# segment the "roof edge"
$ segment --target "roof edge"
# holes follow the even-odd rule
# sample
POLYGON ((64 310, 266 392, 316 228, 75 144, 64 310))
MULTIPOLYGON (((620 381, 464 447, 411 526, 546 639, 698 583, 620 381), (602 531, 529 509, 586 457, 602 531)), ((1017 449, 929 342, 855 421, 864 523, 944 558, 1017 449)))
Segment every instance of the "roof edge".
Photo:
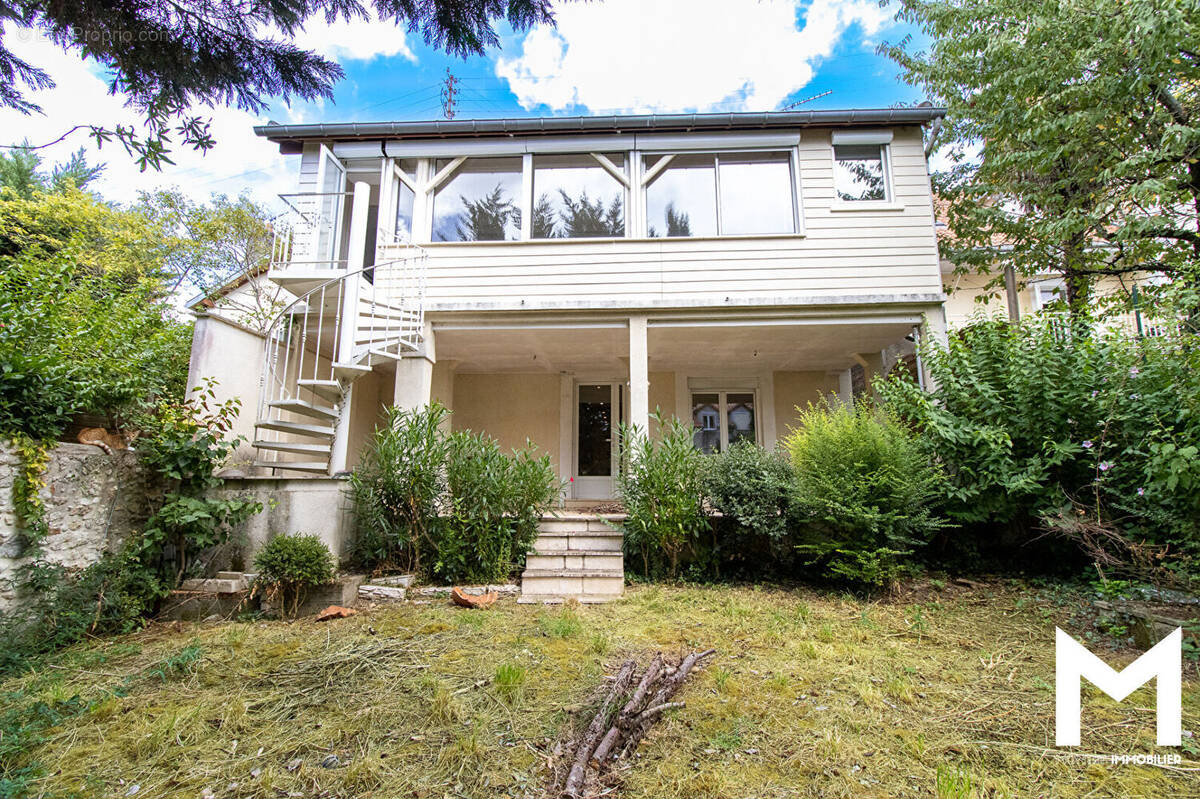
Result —
POLYGON ((947 109, 928 105, 913 107, 739 113, 553 117, 378 122, 326 123, 291 125, 268 124, 254 127, 254 133, 273 142, 313 139, 421 138, 470 138, 500 135, 592 134, 605 132, 634 133, 641 131, 738 130, 777 128, 926 124, 945 115, 947 109))

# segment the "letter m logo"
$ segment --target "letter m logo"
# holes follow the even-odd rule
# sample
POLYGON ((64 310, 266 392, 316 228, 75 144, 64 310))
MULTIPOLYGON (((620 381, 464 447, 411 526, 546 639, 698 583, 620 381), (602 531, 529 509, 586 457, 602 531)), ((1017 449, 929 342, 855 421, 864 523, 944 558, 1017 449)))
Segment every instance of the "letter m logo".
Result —
POLYGON ((1080 741, 1081 679, 1086 678, 1118 703, 1153 678, 1157 678, 1157 745, 1162 746, 1179 746, 1181 742, 1182 722, 1182 629, 1178 628, 1120 672, 1115 671, 1061 629, 1056 628, 1056 746, 1078 746, 1080 741))

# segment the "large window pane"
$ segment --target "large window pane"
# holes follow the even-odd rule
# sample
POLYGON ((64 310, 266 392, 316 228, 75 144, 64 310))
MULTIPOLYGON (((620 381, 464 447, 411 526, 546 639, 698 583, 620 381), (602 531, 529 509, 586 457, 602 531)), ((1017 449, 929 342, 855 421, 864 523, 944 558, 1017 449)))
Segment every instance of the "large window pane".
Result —
POLYGON ((883 160, 883 149, 881 145, 834 145, 835 166, 834 173, 835 190, 839 200, 851 202, 860 201, 878 201, 886 199, 886 184, 883 160))
POLYGON ((718 155, 721 201, 720 232, 725 235, 788 233, 795 233, 795 215, 793 207, 793 185, 790 159, 786 153, 746 153, 742 154, 722 154, 718 155))
MULTIPOLYGON (((434 196, 433 241, 482 241, 515 240, 520 237, 521 220, 520 201, 522 178, 522 159, 518 158, 471 158, 461 165, 451 178, 438 187, 434 196)), ((438 160, 435 167, 438 172, 448 164, 449 160, 438 160)))
MULTIPOLYGON (((394 182, 394 195, 392 199, 392 205, 395 210, 393 230, 396 240, 407 242, 412 241, 412 226, 415 195, 412 189, 402 181, 397 178, 394 182)), ((416 172, 416 164, 414 160, 405 159, 397 162, 397 167, 409 178, 415 180, 416 172)))
MULTIPOLYGON (((710 236, 717 234, 716 213, 716 182, 715 159, 712 154, 676 155, 666 168, 657 175, 646 191, 648 235, 654 237, 710 236)), ((650 170, 663 156, 646 157, 646 168, 650 170)))
POLYGON ((726 397, 726 412, 728 424, 728 439, 730 446, 740 440, 747 440, 752 443, 756 442, 754 393, 728 393, 726 397))
MULTIPOLYGON (((623 185, 589 155, 534 156, 534 207, 531 228, 532 238, 624 237, 625 233, 625 190, 623 185)), ((626 168, 623 154, 608 154, 608 159, 620 169, 626 168)))
POLYGON ((693 442, 695 447, 703 453, 710 454, 720 451, 720 394, 692 394, 693 442))

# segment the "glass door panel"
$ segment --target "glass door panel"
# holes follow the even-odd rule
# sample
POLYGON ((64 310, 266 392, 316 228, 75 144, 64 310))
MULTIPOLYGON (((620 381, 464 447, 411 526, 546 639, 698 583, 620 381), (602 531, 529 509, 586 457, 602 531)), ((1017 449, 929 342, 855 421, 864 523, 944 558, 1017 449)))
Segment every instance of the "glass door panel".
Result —
POLYGON ((613 386, 608 384, 595 385, 580 385, 578 390, 577 477, 611 477, 613 458, 613 386))

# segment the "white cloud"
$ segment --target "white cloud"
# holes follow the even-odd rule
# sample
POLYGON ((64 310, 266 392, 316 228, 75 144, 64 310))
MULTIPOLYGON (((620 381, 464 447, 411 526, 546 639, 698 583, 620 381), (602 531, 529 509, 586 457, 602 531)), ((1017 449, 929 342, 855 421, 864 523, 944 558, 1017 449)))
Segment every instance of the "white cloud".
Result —
MULTIPOLYGON (((105 163, 105 172, 92 187, 107 199, 122 202, 134 201, 140 191, 175 185, 197 199, 207 199, 214 191, 234 195, 245 192, 260 202, 277 203, 275 193, 292 182, 297 163, 280 155, 276 146, 253 134, 252 127, 267 120, 243 111, 221 107, 197 109, 195 113, 211 118, 211 132, 218 144, 205 154, 177 145, 169 153, 176 165, 165 165, 161 172, 140 172, 134 159, 114 140, 99 148, 84 131, 78 131, 62 142, 38 151, 47 163, 59 162, 83 145, 91 163, 105 163)), ((94 65, 40 37, 7 37, 15 54, 46 70, 58 84, 53 90, 27 93, 27 97, 40 105, 45 113, 26 116, 10 109, 0 109, 0 144, 15 144, 27 140, 35 146, 54 140, 76 124, 99 125, 110 129, 118 124, 141 126, 141 116, 124 106, 123 97, 109 95, 107 82, 94 65)))
POLYGON ((407 44, 404 29, 393 22, 382 22, 372 13, 368 18, 361 18, 350 21, 339 20, 331 24, 325 22, 323 17, 315 17, 308 20, 303 29, 294 39, 294 43, 301 48, 312 50, 333 61, 368 61, 380 57, 391 57, 400 56, 415 64, 418 59, 407 44))
POLYGON ((770 110, 812 80, 815 64, 829 55, 847 30, 857 23, 866 37, 876 34, 891 20, 891 14, 874 0, 814 0, 802 10, 803 0, 763 0, 733 5, 724 0, 607 0, 601 3, 573 3, 556 7, 557 28, 537 27, 524 37, 519 57, 497 60, 496 75, 507 80, 522 106, 528 109, 544 106, 556 111, 579 107, 595 112, 638 112, 710 110, 719 105, 724 110, 770 110))

